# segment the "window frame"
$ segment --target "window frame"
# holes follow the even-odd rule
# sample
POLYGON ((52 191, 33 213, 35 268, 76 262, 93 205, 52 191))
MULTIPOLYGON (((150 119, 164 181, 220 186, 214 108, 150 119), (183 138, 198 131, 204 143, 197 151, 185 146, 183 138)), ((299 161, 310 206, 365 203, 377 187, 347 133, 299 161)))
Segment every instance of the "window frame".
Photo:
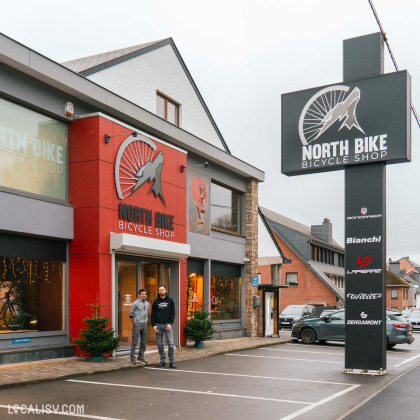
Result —
POLYGON ((398 289, 391 289, 391 299, 398 299, 398 289), (396 292, 396 296, 394 296, 394 292, 396 292))
POLYGON ((156 114, 161 118, 179 127, 180 127, 180 112, 181 104, 159 91, 156 92, 156 98, 160 97, 164 102, 164 116, 160 116, 158 113, 158 98, 156 101, 156 114), (176 122, 175 124, 168 120, 168 103, 169 103, 175 106, 176 112, 176 122))
POLYGON ((286 272, 286 278, 285 276, 286 285, 289 287, 293 288, 297 288, 298 286, 298 272, 286 272), (290 284, 288 280, 288 275, 290 274, 295 274, 296 276, 296 283, 292 285, 290 284))
POLYGON ((243 220, 243 208, 242 210, 243 203, 243 199, 244 193, 235 189, 213 180, 211 180, 210 183, 210 224, 211 230, 217 231, 238 236, 243 236, 242 232, 243 232, 242 224, 243 220), (239 216, 238 224, 239 228, 239 233, 232 230, 225 229, 215 226, 213 226, 212 221, 212 206, 213 208, 212 198, 213 194, 212 189, 213 184, 230 191, 238 194, 239 200, 238 206, 239 216))

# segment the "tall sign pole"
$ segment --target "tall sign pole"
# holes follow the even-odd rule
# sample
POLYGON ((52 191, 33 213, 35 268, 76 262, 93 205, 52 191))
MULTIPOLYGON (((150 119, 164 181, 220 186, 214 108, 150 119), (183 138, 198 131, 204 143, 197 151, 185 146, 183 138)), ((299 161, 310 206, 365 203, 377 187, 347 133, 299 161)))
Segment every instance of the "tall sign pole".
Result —
MULTIPOLYGON (((345 168, 345 301, 346 324, 345 372, 352 373, 356 369, 362 372, 372 370, 379 374, 386 373, 386 286, 385 282, 386 246, 386 169, 385 162, 349 166, 345 168)), ((377 33, 344 41, 343 68, 343 81, 348 82, 382 75, 384 70, 384 46, 382 34, 377 33)))
POLYGON ((386 287, 385 283, 386 243, 386 165, 411 161, 411 77, 405 70, 384 75, 384 48, 382 34, 376 33, 343 41, 344 53, 343 82, 290 93, 282 94, 282 173, 290 176, 345 169, 345 299, 346 325, 345 372, 354 373, 384 374, 386 370, 386 287))

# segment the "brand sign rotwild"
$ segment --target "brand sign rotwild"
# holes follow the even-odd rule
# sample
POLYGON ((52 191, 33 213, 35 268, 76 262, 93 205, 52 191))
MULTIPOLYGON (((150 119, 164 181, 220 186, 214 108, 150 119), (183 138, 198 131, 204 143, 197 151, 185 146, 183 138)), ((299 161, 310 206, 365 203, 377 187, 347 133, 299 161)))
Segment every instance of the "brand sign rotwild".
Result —
MULTIPOLYGON (((347 165, 384 161, 391 163, 403 162, 411 160, 410 140, 410 83, 410 75, 404 71, 358 81, 311 89, 282 95, 282 174, 293 175, 340 169, 347 165)), ((362 209, 363 216, 366 210, 362 209)))

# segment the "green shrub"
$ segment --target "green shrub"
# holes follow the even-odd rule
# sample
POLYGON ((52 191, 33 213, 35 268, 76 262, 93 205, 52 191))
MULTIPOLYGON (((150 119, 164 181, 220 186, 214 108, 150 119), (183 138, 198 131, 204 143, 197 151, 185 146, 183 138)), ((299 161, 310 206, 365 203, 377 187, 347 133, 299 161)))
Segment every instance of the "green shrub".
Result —
POLYGON ((205 305, 201 305, 200 309, 193 311, 191 319, 187 320, 185 327, 184 327, 187 339, 193 340, 197 343, 202 342, 206 340, 211 339, 214 332, 213 323, 209 318, 209 313, 205 309, 205 305))

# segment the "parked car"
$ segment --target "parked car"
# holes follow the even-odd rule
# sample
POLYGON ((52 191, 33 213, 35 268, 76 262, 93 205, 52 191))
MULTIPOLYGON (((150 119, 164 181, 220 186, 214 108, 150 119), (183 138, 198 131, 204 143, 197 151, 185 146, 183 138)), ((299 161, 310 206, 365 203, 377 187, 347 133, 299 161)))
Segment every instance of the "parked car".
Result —
MULTIPOLYGON (((322 341, 345 341, 345 310, 343 309, 321 318, 300 320, 293 325, 292 332, 292 337, 302 340, 303 343, 312 344, 317 340, 322 341)), ((388 348, 392 348, 397 344, 401 344, 406 343, 411 344, 414 340, 411 323, 399 312, 386 311, 386 326, 387 344, 388 348)))
POLYGON ((420 330, 420 310, 414 310, 409 314, 408 319, 408 321, 410 321, 412 325, 413 330, 420 330))
POLYGON ((402 310, 402 313, 404 317, 408 318, 411 313, 414 310, 412 309, 404 309, 406 310, 402 310))
POLYGON ((326 309, 328 310, 324 310, 319 316, 320 318, 324 316, 330 315, 338 310, 336 309, 326 309))
POLYGON ((289 305, 282 311, 279 317, 279 328, 291 328, 294 323, 302 319, 310 318, 315 316, 315 307, 311 305, 289 305))

